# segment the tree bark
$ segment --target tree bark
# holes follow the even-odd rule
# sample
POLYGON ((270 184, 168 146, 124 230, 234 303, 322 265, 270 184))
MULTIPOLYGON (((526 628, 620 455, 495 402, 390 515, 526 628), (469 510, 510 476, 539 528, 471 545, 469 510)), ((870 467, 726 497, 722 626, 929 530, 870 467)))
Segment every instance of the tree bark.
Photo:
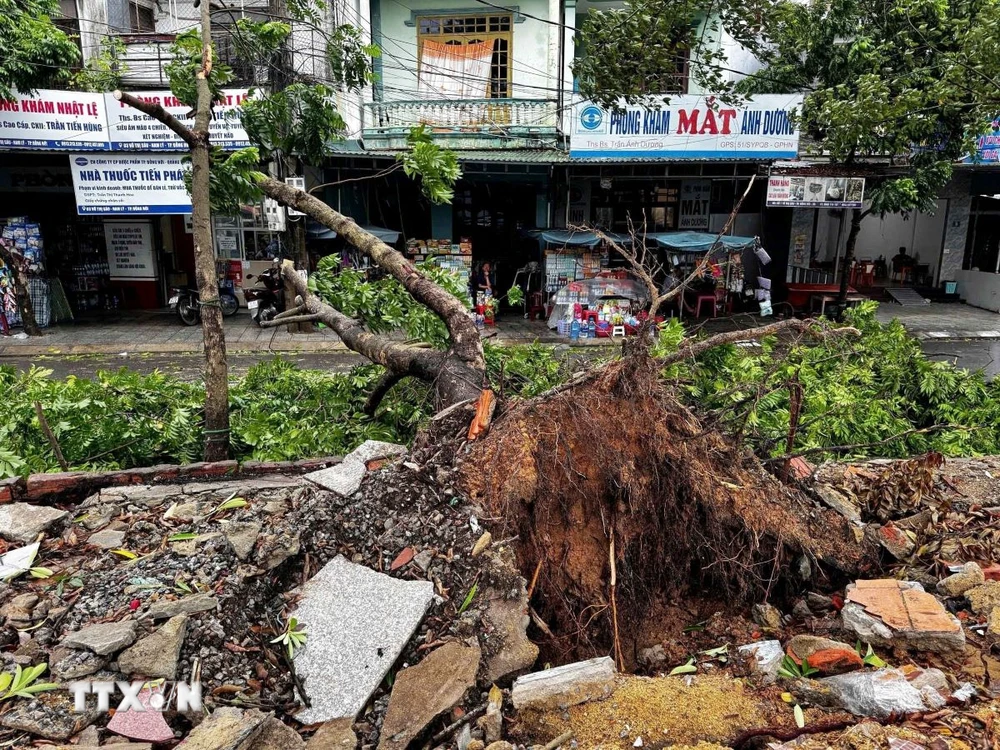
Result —
POLYGON ((203 48, 202 70, 197 74, 197 87, 198 97, 191 149, 192 169, 192 217, 196 276, 200 299, 205 361, 205 427, 204 459, 209 462, 228 459, 229 444, 228 370, 222 312, 218 292, 218 278, 211 226, 209 128, 211 119, 212 97, 208 80, 212 64, 210 2, 201 3, 201 29, 203 48))
POLYGON ((841 267, 841 275, 840 286, 837 303, 839 309, 843 310, 846 305, 850 276, 850 269, 854 261, 856 244, 861 228, 861 224, 867 213, 856 207, 852 212, 852 221, 845 248, 845 252, 841 267))
POLYGON ((22 325, 25 333, 30 336, 39 337, 43 334, 36 321, 20 258, 16 253, 0 243, 0 258, 9 270, 17 304, 22 320, 22 325))

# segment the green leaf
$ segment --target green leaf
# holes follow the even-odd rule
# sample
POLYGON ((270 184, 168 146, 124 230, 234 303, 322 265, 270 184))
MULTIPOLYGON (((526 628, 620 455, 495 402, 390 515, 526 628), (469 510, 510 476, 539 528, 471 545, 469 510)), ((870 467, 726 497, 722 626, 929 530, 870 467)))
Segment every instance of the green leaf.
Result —
POLYGON ((222 502, 212 513, 213 515, 218 513, 247 506, 247 501, 241 497, 236 497, 234 496, 222 502))
POLYGON ((138 555, 135 553, 123 548, 116 549, 112 549, 111 552, 124 558, 128 560, 134 560, 138 558, 138 555))
POLYGON ((168 537, 168 542, 175 542, 198 539, 199 535, 192 532, 183 532, 179 533, 173 534, 168 537))
POLYGON ((464 599, 458 611, 459 616, 460 615, 465 612, 469 607, 478 592, 478 583, 477 581, 470 589, 464 599))
POLYGON ((675 667, 668 673, 668 676, 674 676, 693 673, 697 673, 697 667, 695 663, 695 659, 691 658, 686 664, 675 667))

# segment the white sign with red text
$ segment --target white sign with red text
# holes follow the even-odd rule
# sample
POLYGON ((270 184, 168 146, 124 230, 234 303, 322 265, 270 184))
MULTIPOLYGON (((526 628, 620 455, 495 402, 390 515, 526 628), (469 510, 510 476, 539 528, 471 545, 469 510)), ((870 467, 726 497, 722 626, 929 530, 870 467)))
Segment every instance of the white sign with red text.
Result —
POLYGON ((8 100, 0 100, 0 148, 32 150, 108 150, 109 142, 104 94, 51 90, 39 90, 30 95, 19 94, 8 100))
MULTIPOLYGON (((105 100, 111 149, 117 151, 185 151, 189 148, 179 137, 159 121, 115 99, 112 94, 105 94, 105 100)), ((226 150, 236 150, 251 145, 242 123, 241 103, 249 97, 248 89, 224 89, 223 100, 214 107, 210 127, 210 143, 226 150)), ((142 100, 159 104, 183 124, 192 128, 194 123, 191 108, 181 102, 169 91, 131 92, 142 100)))
POLYGON ((575 105, 570 144, 570 157, 592 159, 696 159, 766 160, 795 158, 798 154, 799 134, 796 114, 802 103, 802 95, 768 95, 753 97, 738 104, 729 105, 712 96, 669 96, 669 104, 656 96, 640 104, 630 105, 623 102, 619 110, 609 110, 587 100, 575 105))

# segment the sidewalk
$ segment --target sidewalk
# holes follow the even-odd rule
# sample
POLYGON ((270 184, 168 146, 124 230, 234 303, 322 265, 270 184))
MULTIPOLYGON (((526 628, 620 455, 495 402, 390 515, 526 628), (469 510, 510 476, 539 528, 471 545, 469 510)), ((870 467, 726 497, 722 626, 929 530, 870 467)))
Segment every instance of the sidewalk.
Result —
POLYGON ((921 340, 974 339, 1000 339, 1000 314, 977 308, 961 303, 934 303, 919 307, 906 307, 884 301, 879 307, 877 317, 883 324, 895 319, 899 320, 911 335, 921 340))
MULTIPOLYGON (((199 353, 203 350, 201 326, 183 326, 174 313, 165 311, 139 311, 123 313, 114 318, 82 321, 49 327, 41 338, 34 337, 22 338, 0 336, 0 357, 26 357, 46 355, 83 355, 137 353, 163 354, 178 353, 199 353)), ((331 352, 346 351, 346 347, 332 331, 322 328, 312 333, 288 333, 285 327, 262 329, 255 326, 246 310, 224 321, 227 351, 232 353, 265 351, 279 353, 331 352)), ((518 317, 510 316, 500 321, 497 329, 486 329, 483 334, 500 343, 568 343, 566 339, 557 336, 540 321, 528 321, 518 317)))

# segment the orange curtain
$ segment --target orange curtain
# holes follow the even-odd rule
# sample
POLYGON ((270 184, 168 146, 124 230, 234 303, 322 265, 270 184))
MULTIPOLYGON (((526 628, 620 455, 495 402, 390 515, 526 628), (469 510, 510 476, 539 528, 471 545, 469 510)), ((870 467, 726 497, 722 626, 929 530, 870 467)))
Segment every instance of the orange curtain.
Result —
POLYGON ((480 99, 488 96, 490 74, 494 42, 488 41, 465 44, 447 44, 425 38, 421 46, 419 82, 418 89, 421 97, 453 99, 480 99))

